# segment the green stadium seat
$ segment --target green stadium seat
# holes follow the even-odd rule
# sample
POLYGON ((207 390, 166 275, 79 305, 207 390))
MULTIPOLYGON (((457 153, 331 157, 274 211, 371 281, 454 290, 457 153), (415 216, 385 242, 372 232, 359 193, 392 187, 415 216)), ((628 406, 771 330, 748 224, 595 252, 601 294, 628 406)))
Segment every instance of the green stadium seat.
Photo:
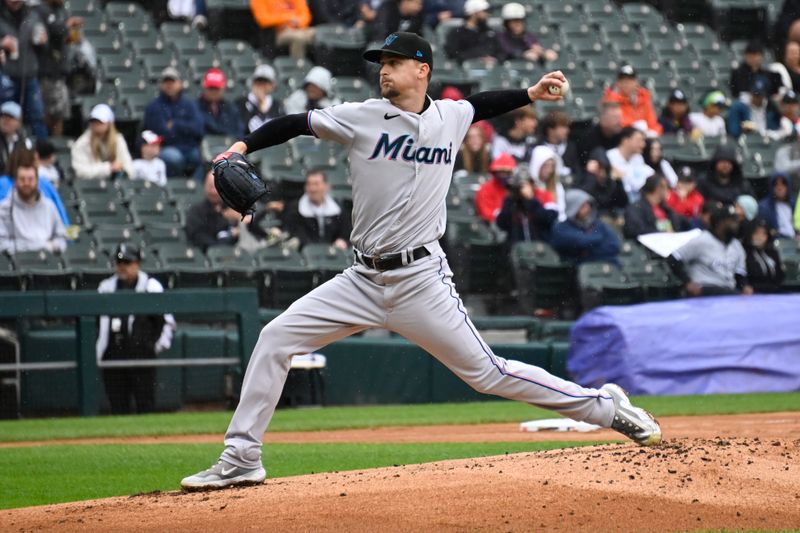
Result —
POLYGON ((0 291, 13 290, 20 290, 22 287, 22 280, 20 274, 16 270, 12 257, 4 252, 0 252, 0 291))
POLYGON ((643 288, 640 284, 630 281, 618 267, 609 263, 593 262, 579 265, 577 270, 578 282, 581 295, 581 303, 583 310, 587 311, 601 305, 625 305, 642 302, 644 298, 643 288))
POLYGON ((223 65, 216 56, 211 48, 206 48, 201 51, 195 50, 196 53, 188 54, 186 50, 181 52, 180 57, 185 59, 184 63, 189 70, 193 73, 193 79, 198 86, 206 71, 212 68, 219 68, 223 65))
POLYGON ((22 279, 23 290, 75 290, 78 284, 77 277, 60 256, 44 251, 31 251, 14 253, 14 264, 22 279))
POLYGON ((313 169, 330 170, 337 168, 338 165, 341 165, 341 161, 335 154, 328 151, 319 151, 315 152, 308 152, 303 155, 302 160, 303 167, 307 170, 313 169))
POLYGON ((83 197, 81 201, 80 208, 84 216, 84 220, 87 226, 91 228, 105 227, 110 225, 115 226, 134 225, 134 219, 130 212, 122 205, 117 201, 95 201, 91 198, 83 197))
POLYGON ((218 155, 223 152, 237 140, 230 136, 222 135, 205 135, 202 140, 200 149, 202 162, 209 163, 218 155))
POLYGON ((334 76, 346 75, 351 76, 361 75, 364 63, 362 55, 367 43, 362 28, 350 28, 339 25, 323 24, 315 26, 315 30, 313 46, 313 54, 316 62, 330 70, 334 76))
POLYGON ((126 94, 121 98, 123 106, 128 112, 130 117, 137 121, 143 119, 147 107, 153 100, 155 95, 144 92, 135 93, 134 91, 130 93, 126 94))
POLYGON ((788 258, 783 260, 782 264, 784 272, 784 279, 781 285, 784 292, 800 292, 800 258, 788 258))
POLYGON ((276 69, 280 81, 285 81, 289 78, 297 77, 298 78, 303 78, 314 65, 312 62, 306 59, 297 59, 287 56, 278 56, 273 59, 272 66, 276 69))
POLYGON ((141 240, 140 236, 132 225, 106 225, 101 227, 93 228, 91 232, 92 236, 96 243, 98 249, 104 250, 111 253, 119 243, 130 242, 141 246, 141 240))
POLYGON ((574 299, 573 267, 563 262, 553 248, 545 242, 517 242, 511 249, 511 262, 516 282, 520 306, 526 314, 532 314, 537 308, 548 309, 566 309, 571 307, 574 299))
POLYGON ((262 282, 260 286, 260 306, 283 309, 314 288, 317 284, 317 272, 306 264, 299 253, 282 246, 274 246, 258 250, 255 255, 262 275, 262 282))
POLYGON ((81 290, 96 290, 101 281, 113 274, 114 269, 109 258, 104 251, 92 247, 84 248, 70 244, 64 253, 64 257, 77 276, 78 283, 77 288, 81 290))
POLYGON ((540 340, 552 342, 556 341, 569 341, 570 339, 572 327, 574 326, 574 321, 558 320, 545 320, 541 322, 540 340))
POLYGON ((659 25, 663 23, 664 19, 661 13, 650 4, 635 2, 637 3, 627 3, 622 6, 622 11, 626 18, 631 24, 635 24, 641 26, 646 26, 659 25))
POLYGON ((156 53, 144 55, 140 55, 141 62, 144 68, 145 75, 149 80, 154 81, 159 79, 163 70, 168 67, 178 67, 175 60, 172 57, 165 49, 156 53))
POLYGON ((646 301, 658 301, 675 299, 681 296, 682 284, 664 261, 647 261, 641 262, 626 260, 620 257, 627 280, 642 285, 646 301))
POLYGON ((144 228, 151 224, 155 224, 183 226, 184 221, 180 210, 165 200, 154 200, 144 197, 138 197, 131 200, 131 210, 135 226, 139 228, 144 228))
POLYGON ((161 245, 166 244, 188 244, 184 228, 173 224, 168 224, 148 223, 141 233, 142 242, 147 246, 157 248, 161 245))
POLYGON ((116 73, 111 81, 119 94, 122 96, 133 94, 149 93, 155 96, 155 91, 149 81, 143 66, 134 66, 130 71, 123 71, 116 73))
POLYGON ((176 177, 172 177, 168 179, 166 187, 170 198, 175 204, 191 205, 195 200, 204 198, 205 194, 202 185, 195 180, 190 178, 176 177))
POLYGON ((165 243, 153 249, 161 266, 175 272, 175 286, 180 288, 207 287, 215 286, 217 280, 210 269, 207 261, 202 251, 197 248, 179 243, 165 243))
POLYGON ((218 275, 217 285, 227 287, 253 287, 258 285, 257 261, 251 253, 238 247, 221 245, 210 247, 207 251, 207 256, 211 267, 218 275))
POLYGON ((106 14, 112 21, 133 20, 140 20, 142 21, 150 19, 150 15, 143 9, 141 5, 135 2, 108 2, 105 7, 106 14))
POLYGON ((331 245, 322 243, 319 244, 311 243, 304 246, 301 253, 307 265, 316 270, 318 274, 317 283, 322 283, 332 278, 353 264, 354 260, 353 254, 351 250, 342 250, 331 245))
POLYGON ((130 200, 135 198, 140 200, 145 198, 149 201, 169 200, 169 192, 166 187, 162 187, 148 180, 136 179, 128 179, 126 180, 119 180, 117 183, 122 192, 124 197, 130 200))

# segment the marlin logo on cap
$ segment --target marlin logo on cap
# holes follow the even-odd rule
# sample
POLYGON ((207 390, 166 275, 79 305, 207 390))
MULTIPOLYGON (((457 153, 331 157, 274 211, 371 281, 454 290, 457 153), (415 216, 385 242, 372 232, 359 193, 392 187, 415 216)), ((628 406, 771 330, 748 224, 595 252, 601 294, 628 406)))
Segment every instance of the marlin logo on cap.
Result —
POLYGON ((416 57, 420 58, 424 57, 424 55, 421 50, 417 50, 416 53, 416 57))
POLYGON ((398 37, 399 36, 395 34, 391 34, 386 38, 384 42, 384 46, 390 46, 398 37))

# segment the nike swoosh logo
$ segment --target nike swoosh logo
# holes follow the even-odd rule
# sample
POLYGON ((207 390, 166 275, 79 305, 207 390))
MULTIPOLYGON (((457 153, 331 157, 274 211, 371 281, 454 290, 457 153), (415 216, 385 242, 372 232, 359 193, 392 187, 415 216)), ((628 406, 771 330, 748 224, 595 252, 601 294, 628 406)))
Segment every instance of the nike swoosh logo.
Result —
POLYGON ((221 475, 226 475, 226 476, 230 474, 235 470, 236 470, 236 467, 233 467, 228 470, 227 470, 223 468, 221 472, 223 474, 221 475))
POLYGON ((387 113, 384 114, 384 119, 389 120, 397 117, 401 115, 398 114, 390 115, 387 113))

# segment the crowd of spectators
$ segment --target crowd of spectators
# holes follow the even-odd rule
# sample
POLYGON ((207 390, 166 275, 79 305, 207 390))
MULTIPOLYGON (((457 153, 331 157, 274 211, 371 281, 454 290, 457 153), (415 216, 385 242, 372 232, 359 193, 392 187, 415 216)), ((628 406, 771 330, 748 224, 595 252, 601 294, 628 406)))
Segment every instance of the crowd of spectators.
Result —
MULTIPOLYGON (((534 106, 525 106, 491 122, 472 125, 456 157, 455 170, 487 177, 475 198, 475 213, 485 223, 505 233, 510 243, 529 240, 549 241, 564 260, 574 263, 598 260, 616 262, 621 236, 632 239, 646 233, 702 229, 708 248, 675 253, 686 268, 677 271, 690 283, 760 291, 773 286, 766 282, 747 284, 746 267, 757 270, 761 280, 780 278, 780 267, 770 243, 774 238, 795 238, 800 230, 800 209, 793 193, 800 185, 800 44, 789 27, 779 60, 765 65, 765 47, 756 40, 748 44, 738 65, 730 71, 728 87, 703 94, 696 106, 681 88, 655 96, 632 64, 622 64, 608 85, 597 88, 597 119, 576 132, 567 107, 538 114, 534 106), (753 136, 784 144, 776 152, 774 174, 765 197, 757 199, 743 172, 739 140, 753 136), (715 147, 707 169, 674 168, 663 152, 668 136, 691 142, 703 138, 715 147), (733 266, 723 279, 711 280, 695 263, 717 247, 733 266)), ((275 94, 282 80, 268 61, 257 66, 249 79, 246 95, 235 101, 226 96, 229 72, 217 67, 206 70, 197 93, 190 97, 180 71, 170 65, 160 73, 157 95, 148 105, 131 145, 116 127, 114 109, 102 102, 91 109, 85 131, 71 144, 71 175, 76 179, 141 179, 163 187, 172 176, 193 177, 204 184, 206 198, 186 212, 186 233, 190 242, 205 250, 212 245, 238 243, 245 234, 262 241, 279 233, 293 237, 300 247, 320 241, 346 248, 350 222, 346 207, 332 196, 326 173, 309 169, 302 197, 265 205, 254 221, 244 221, 222 204, 201 154, 201 142, 207 134, 239 138, 278 116, 340 104, 332 72, 314 65, 283 99, 275 94), (279 224, 266 231, 257 223, 267 215, 279 224)), ((11 178, 0 207, 0 246, 5 250, 37 249, 60 250, 66 246, 63 228, 68 222, 56 190, 63 175, 47 136, 61 136, 70 109, 63 55, 79 37, 80 19, 68 15, 62 0, 44 0, 36 5, 18 0, 2 0, 0 7, 0 161, 0 171, 11 178), (11 164, 15 153, 32 154, 39 169, 35 180, 25 179, 28 166, 11 164)), ((519 59, 535 62, 541 69, 558 68, 559 53, 543 45, 527 23, 526 6, 511 1, 494 13, 488 0, 363 0, 359 1, 253 0, 250 4, 256 24, 272 36, 276 49, 296 59, 309 58, 318 21, 364 28, 374 40, 394 31, 422 32, 458 17, 463 21, 447 28, 442 52, 452 61, 479 60, 488 65, 519 59)), ((170 2, 171 14, 185 16, 201 29, 206 23, 204 2, 170 2)), ((456 89, 443 94, 462 97, 456 89)))

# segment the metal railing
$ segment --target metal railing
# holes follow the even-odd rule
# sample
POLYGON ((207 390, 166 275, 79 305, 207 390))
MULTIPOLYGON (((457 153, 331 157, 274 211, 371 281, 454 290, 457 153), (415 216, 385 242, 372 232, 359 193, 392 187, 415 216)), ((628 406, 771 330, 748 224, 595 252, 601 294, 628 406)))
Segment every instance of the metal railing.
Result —
POLYGON ((120 293, 102 294, 92 291, 38 292, 0 293, 0 318, 76 318, 77 361, 62 361, 0 364, 0 371, 37 371, 77 369, 80 415, 93 416, 98 413, 97 383, 100 368, 141 367, 179 367, 240 364, 242 374, 247 366, 250 353, 257 340, 261 326, 258 314, 258 297, 256 289, 237 288, 233 289, 181 289, 160 293, 120 293), (236 320, 239 336, 239 357, 133 360, 97 361, 95 350, 97 334, 97 317, 105 315, 143 315, 164 313, 180 314, 219 319, 232 318, 236 320))

